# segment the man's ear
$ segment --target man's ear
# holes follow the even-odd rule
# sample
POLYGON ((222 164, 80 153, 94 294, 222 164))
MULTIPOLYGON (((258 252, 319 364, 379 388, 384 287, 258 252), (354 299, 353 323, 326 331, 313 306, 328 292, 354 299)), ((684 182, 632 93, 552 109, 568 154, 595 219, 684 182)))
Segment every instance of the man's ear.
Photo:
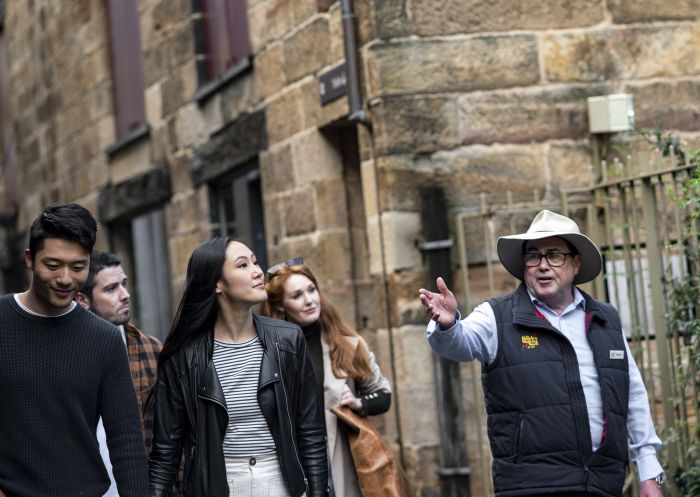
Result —
POLYGON ((87 310, 90 310, 90 299, 84 294, 82 292, 78 292, 75 296, 75 300, 84 308, 87 310))
POLYGON ((25 248, 24 253, 24 259, 26 267, 30 270, 33 270, 33 258, 29 248, 25 248))

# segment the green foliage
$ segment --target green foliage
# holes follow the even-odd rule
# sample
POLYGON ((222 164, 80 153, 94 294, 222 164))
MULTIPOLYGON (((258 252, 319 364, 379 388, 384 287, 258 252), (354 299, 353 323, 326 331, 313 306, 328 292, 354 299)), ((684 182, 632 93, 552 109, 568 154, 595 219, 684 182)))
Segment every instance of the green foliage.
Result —
MULTIPOLYGON (((687 352, 687 364, 678 367, 677 374, 681 392, 691 391, 700 392, 700 257, 698 253, 698 224, 700 212, 700 169, 697 167, 685 183, 678 200, 687 217, 686 222, 688 228, 684 235, 683 242, 689 270, 686 276, 673 282, 668 301, 668 318, 670 329, 681 336, 687 352)), ((668 436, 677 442, 684 441, 682 445, 686 450, 684 460, 674 477, 683 497, 700 497, 700 420, 691 419, 680 422, 669 431, 668 436)), ((692 164, 698 164, 698 152, 691 154, 686 158, 677 140, 671 139, 660 133, 656 135, 660 143, 658 145, 662 151, 676 154, 677 150, 681 152, 683 159, 678 163, 685 164, 686 159, 692 164)), ((678 406, 688 401, 683 394, 672 400, 678 406)), ((699 406, 695 406, 696 412, 699 406)))

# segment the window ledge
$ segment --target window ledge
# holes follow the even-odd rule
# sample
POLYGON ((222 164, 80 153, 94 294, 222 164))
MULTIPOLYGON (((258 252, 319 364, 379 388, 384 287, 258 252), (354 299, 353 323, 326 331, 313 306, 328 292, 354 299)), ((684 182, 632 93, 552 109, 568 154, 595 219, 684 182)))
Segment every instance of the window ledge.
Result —
POLYGON ((139 141, 150 134, 150 124, 143 124, 121 139, 106 148, 105 152, 110 158, 112 157, 121 151, 127 148, 134 143, 139 141))
POLYGON ((214 94, 246 72, 252 67, 251 57, 249 56, 242 59, 217 78, 207 82, 196 91, 193 98, 200 106, 204 104, 214 94))

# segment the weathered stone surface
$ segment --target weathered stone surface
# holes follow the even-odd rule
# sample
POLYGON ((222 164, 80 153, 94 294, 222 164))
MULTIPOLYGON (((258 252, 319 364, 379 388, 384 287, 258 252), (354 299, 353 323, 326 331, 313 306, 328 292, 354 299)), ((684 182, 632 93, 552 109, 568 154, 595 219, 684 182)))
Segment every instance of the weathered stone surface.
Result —
POLYGON ((548 153, 549 177, 545 198, 553 200, 559 200, 559 194, 562 189, 587 186, 591 183, 593 171, 590 146, 586 143, 559 143, 550 146, 548 153))
POLYGON ((256 156, 267 147, 267 139, 265 131, 265 113, 261 110, 254 113, 243 116, 223 130, 207 143, 194 152, 191 171, 193 184, 197 185, 216 177, 237 165, 245 162, 256 156))
POLYGON ((271 147, 265 151, 261 152, 259 159, 262 181, 262 186, 264 194, 269 194, 278 193, 291 188, 294 184, 293 165, 292 160, 291 147, 288 143, 281 146, 271 147))
POLYGON ((614 92, 610 85, 600 85, 541 88, 522 90, 467 94, 458 99, 460 140, 463 144, 504 142, 517 143, 553 139, 582 137, 588 134, 587 97, 608 94, 614 92))
POLYGON ((292 4, 294 0, 264 0, 249 6, 249 26, 251 47, 254 53, 258 52, 267 44, 271 41, 281 38, 293 28, 294 13, 292 4))
MULTIPOLYGON (((382 214, 382 229, 384 237, 385 268, 387 273, 415 268, 421 266, 421 255, 414 242, 419 239, 421 230, 419 212, 399 212, 393 211, 382 214)), ((381 247, 378 228, 379 217, 375 216, 367 219, 368 228, 367 232, 372 274, 382 274, 381 257, 381 247)))
POLYGON ((539 80, 537 41, 533 35, 516 35, 442 40, 412 40, 372 45, 368 51, 369 98, 387 95, 410 94, 428 92, 459 92, 533 85, 539 80))
POLYGON ((260 100, 255 83, 255 78, 251 73, 247 73, 238 77, 223 88, 217 93, 220 97, 220 112, 224 121, 232 121, 251 111, 254 104, 260 100))
POLYGON ((700 74, 700 26, 692 25, 657 26, 632 27, 621 30, 599 30, 581 33, 546 34, 543 41, 543 57, 546 76, 549 81, 594 81, 660 77, 671 77, 700 74))
POLYGON ((700 80, 687 80, 675 82, 659 82, 632 84, 626 85, 624 91, 634 96, 635 118, 637 129, 649 128, 693 130, 700 130, 700 80))
POLYGON ((173 112, 177 111, 185 102, 181 81, 176 77, 171 77, 166 79, 162 82, 161 101, 162 102, 161 115, 166 116, 173 112))
POLYGON ((284 197, 284 224, 286 228, 286 236, 294 236, 310 232, 315 230, 317 226, 315 216, 316 212, 314 207, 314 192, 312 186, 309 185, 292 192, 284 197))
POLYGON ((275 250, 270 250, 271 260, 276 261, 285 260, 292 256, 302 255, 320 281, 324 282, 328 280, 343 281, 351 277, 351 269, 349 256, 350 252, 350 245, 347 230, 342 230, 322 230, 306 236, 299 236, 285 239, 275 250))
POLYGON ((505 193, 511 191, 514 201, 532 201, 534 191, 538 190, 541 196, 544 187, 545 171, 544 154, 541 145, 516 145, 488 146, 477 145, 469 147, 462 147, 451 151, 439 152, 416 165, 425 168, 429 168, 434 171, 434 184, 444 187, 448 206, 475 207, 480 206, 480 193, 486 193, 488 203, 505 204, 505 193))
POLYGON ((178 27, 187 20, 192 13, 192 0, 157 0, 152 10, 152 30, 155 32, 167 32, 178 27))
POLYGON ((165 164, 144 174, 117 184, 110 185, 100 193, 99 208, 100 221, 105 222, 111 222, 121 218, 133 217, 155 206, 166 203, 171 195, 171 185, 169 169, 165 164))
POLYGON ((335 228, 342 228, 347 227, 348 216, 347 209, 347 201, 345 187, 342 178, 317 181, 314 185, 316 193, 316 207, 318 214, 318 229, 335 228))
POLYGON ((328 11, 331 5, 337 1, 338 0, 316 0, 317 4, 317 8, 319 12, 323 12, 328 11))
POLYGON ((379 155, 404 152, 423 153, 452 148, 459 143, 457 106, 453 96, 425 95, 416 97, 398 97, 384 98, 372 108, 373 120, 375 127, 376 150, 379 155))
POLYGON ((303 113, 303 109, 301 103, 299 87, 295 87, 277 95, 269 101, 266 109, 268 132, 270 143, 276 143, 281 141, 296 133, 304 128, 304 123, 299 118, 303 113))
POLYGON ((145 113, 147 122, 152 123, 156 123, 160 121, 162 117, 162 107, 163 105, 161 87, 160 82, 145 89, 145 113))
POLYGON ((411 17, 409 11, 407 0, 369 0, 371 5, 372 22, 375 36, 381 39, 386 39, 405 36, 411 32, 411 17))
POLYGON ((279 43, 269 45, 263 50, 255 55, 255 65, 254 74, 260 97, 264 99, 281 90, 287 83, 284 70, 284 46, 279 43))
POLYGON ((315 72, 328 64, 330 39, 329 38, 329 25, 327 17, 317 17, 314 21, 305 26, 289 38, 284 45, 284 64, 286 79, 291 82, 295 81, 304 76, 315 72))
POLYGON ((670 2, 663 0, 611 0, 608 4, 608 8, 612 14, 613 22, 621 24, 641 22, 666 21, 697 20, 700 9, 700 2, 697 0, 677 0, 670 2))
POLYGON ((317 0, 295 0, 291 2, 293 21, 294 25, 298 26, 315 15, 317 11, 317 0))
POLYGON ((345 59, 344 46, 344 34, 342 20, 342 12, 340 8, 335 8, 330 11, 329 28, 329 44, 326 48, 328 53, 327 60, 331 61, 330 65, 343 62, 345 59))
POLYGON ((170 142, 174 147, 189 147, 205 143, 208 136, 206 128, 206 123, 198 106, 194 101, 188 104, 179 108, 176 116, 172 116, 174 119, 174 130, 176 134, 176 138, 170 142))
POLYGON ((317 129, 311 129, 307 132, 301 133, 291 141, 291 155, 294 172, 294 184, 299 185, 324 179, 340 178, 342 174, 342 158, 338 149, 317 129))
POLYGON ((466 2, 462 0, 443 0, 436 2, 416 1, 412 7, 412 21, 413 33, 423 36, 428 36, 491 31, 557 29, 588 26, 598 24, 604 20, 604 8, 599 0, 523 0, 514 2, 510 0, 473 0, 466 2))

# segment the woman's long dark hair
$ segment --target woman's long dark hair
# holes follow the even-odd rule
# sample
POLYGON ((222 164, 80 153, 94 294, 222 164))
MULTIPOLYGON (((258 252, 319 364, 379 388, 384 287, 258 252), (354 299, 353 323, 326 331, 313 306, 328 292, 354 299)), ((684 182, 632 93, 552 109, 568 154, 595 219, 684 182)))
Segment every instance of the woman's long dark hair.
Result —
POLYGON ((215 237, 200 244, 193 252, 188 262, 184 292, 179 304, 173 323, 164 344, 158 360, 159 366, 163 364, 190 339, 195 336, 213 329, 218 313, 218 304, 215 291, 216 285, 221 277, 227 248, 230 243, 238 240, 232 237, 215 237))

